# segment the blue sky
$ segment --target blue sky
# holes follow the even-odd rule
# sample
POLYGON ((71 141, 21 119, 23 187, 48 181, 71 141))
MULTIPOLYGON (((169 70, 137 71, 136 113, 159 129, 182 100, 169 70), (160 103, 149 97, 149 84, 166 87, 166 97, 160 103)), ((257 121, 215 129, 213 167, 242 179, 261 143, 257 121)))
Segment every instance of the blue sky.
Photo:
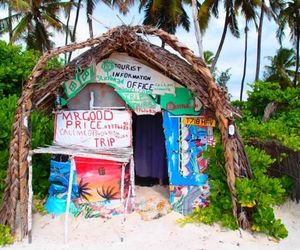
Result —
MULTIPOLYGON (((228 31, 217 66, 219 71, 223 71, 230 67, 231 78, 228 84, 229 91, 233 98, 238 100, 239 96, 241 79, 243 70, 244 38, 243 27, 244 29, 244 20, 239 17, 239 26, 241 34, 240 39, 235 39, 228 31)), ((126 16, 119 14, 117 10, 111 10, 111 8, 103 4, 99 4, 95 10, 93 16, 100 22, 93 21, 95 37, 101 34, 107 30, 106 26, 111 28, 122 24, 133 25, 142 24, 143 14, 138 12, 138 4, 135 5, 126 16)), ((265 58, 268 56, 273 56, 279 47, 278 41, 276 39, 276 25, 265 17, 262 43, 261 78, 263 75, 264 66, 270 62, 265 58)), ((204 35, 203 40, 203 44, 204 50, 210 50, 215 53, 217 49, 223 29, 224 17, 225 13, 220 10, 219 19, 211 19, 208 29, 204 35)), ((256 53, 257 33, 252 24, 248 36, 248 56, 247 73, 245 82, 246 84, 245 88, 248 89, 247 83, 254 82, 256 62, 256 53)), ((190 16, 191 28, 189 33, 181 28, 177 29, 176 35, 178 39, 197 54, 198 52, 194 31, 193 23, 191 15, 191 8, 186 6, 186 10, 190 16)), ((85 9, 82 7, 77 30, 77 41, 83 41, 89 37, 89 33, 85 15, 85 9)), ((65 38, 62 34, 57 34, 54 38, 56 46, 63 46, 65 38)), ((150 36, 150 41, 159 45, 162 43, 157 39, 153 40, 150 36)), ((288 47, 292 47, 286 38, 283 44, 288 47)), ((6 16, 5 10, 0 10, 0 16, 6 16)), ((74 9, 71 23, 74 23, 75 10, 74 9)), ((74 56, 78 55, 81 52, 76 52, 74 56)), ((244 100, 246 97, 246 90, 244 93, 244 100)), ((7 39, 7 36, 0 38, 7 39)))

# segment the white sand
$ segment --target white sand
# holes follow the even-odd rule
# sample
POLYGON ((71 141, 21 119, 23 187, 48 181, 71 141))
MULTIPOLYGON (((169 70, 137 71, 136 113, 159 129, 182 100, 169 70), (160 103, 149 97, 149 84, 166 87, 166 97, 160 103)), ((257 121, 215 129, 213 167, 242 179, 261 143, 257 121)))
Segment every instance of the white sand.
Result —
MULTIPOLYGON (((213 249, 226 249, 230 250, 241 249, 245 250, 250 249, 259 249, 263 250, 268 249, 282 249, 289 250, 300 249, 300 204, 289 201, 281 206, 275 208, 277 217, 281 219, 286 226, 289 232, 288 238, 280 241, 279 243, 272 241, 264 234, 253 234, 244 231, 240 232, 227 230, 216 225, 213 226, 189 224, 181 228, 176 224, 176 220, 182 217, 179 213, 172 212, 158 219, 147 221, 143 221, 138 213, 134 213, 127 216, 124 231, 125 238, 122 243, 120 239, 121 235, 121 222, 122 216, 117 216, 109 220, 104 220, 100 218, 91 219, 75 218, 70 219, 69 240, 67 244, 64 244, 64 216, 53 218, 49 215, 43 216, 35 213, 33 221, 33 242, 29 245, 26 239, 3 249, 30 249, 34 250, 53 249, 137 249, 145 250, 150 249, 182 249, 186 250, 191 249, 196 250, 213 249)), ((167 189, 158 186, 152 188, 138 187, 137 192, 137 201, 146 200, 153 197, 161 199, 167 198, 167 189)))

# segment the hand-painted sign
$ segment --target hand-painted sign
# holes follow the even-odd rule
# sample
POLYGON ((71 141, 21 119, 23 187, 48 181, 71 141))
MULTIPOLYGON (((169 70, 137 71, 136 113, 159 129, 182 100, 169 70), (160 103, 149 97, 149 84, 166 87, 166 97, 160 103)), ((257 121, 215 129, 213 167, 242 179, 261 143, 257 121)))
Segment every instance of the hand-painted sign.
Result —
POLYGON ((135 92, 131 92, 119 90, 117 90, 118 94, 121 96, 134 112, 138 115, 155 115, 156 113, 161 111, 160 107, 149 95, 141 93, 135 92))
POLYGON ((201 112, 202 104, 198 99, 194 98, 191 92, 191 91, 186 88, 182 87, 183 88, 176 88, 175 91, 175 95, 168 94, 162 95, 161 98, 160 104, 162 108, 168 111, 174 115, 197 115, 201 112))
POLYGON ((190 126, 184 125, 180 118, 170 116, 169 112, 163 112, 163 123, 166 142, 166 147, 168 163, 169 178, 170 184, 184 186, 202 186, 207 180, 208 176, 202 172, 206 169, 207 160, 203 158, 202 153, 206 148, 206 130, 197 126, 190 126))
POLYGON ((97 64, 96 69, 96 78, 97 82, 107 83, 118 89, 129 91, 138 92, 148 94, 154 94, 163 95, 166 93, 175 94, 175 83, 174 81, 148 66, 142 63, 137 59, 124 54, 117 53, 113 53, 110 57, 104 60, 97 64))
MULTIPOLYGON (((95 159, 79 157, 75 157, 75 161, 77 174, 77 182, 79 185, 79 190, 81 190, 81 186, 87 187, 86 188, 85 192, 79 192, 79 198, 78 202, 81 203, 104 201, 116 199, 120 199, 121 191, 120 193, 121 173, 122 163, 107 160, 99 159, 95 159)), ((126 173, 125 179, 128 184, 129 173, 126 173)))
POLYGON ((209 117, 201 116, 197 117, 186 117, 183 119, 183 123, 187 125, 191 125, 203 127, 215 127, 216 125, 216 121, 213 119, 209 117))
POLYGON ((54 143, 65 146, 75 145, 93 149, 114 148, 131 147, 131 139, 132 129, 131 114, 129 111, 109 110, 99 110, 63 111, 56 113, 54 143))
POLYGON ((87 67, 81 74, 77 74, 75 78, 69 80, 63 83, 64 89, 66 94, 68 98, 72 98, 77 95, 77 94, 86 84, 94 82, 94 71, 93 67, 87 67))

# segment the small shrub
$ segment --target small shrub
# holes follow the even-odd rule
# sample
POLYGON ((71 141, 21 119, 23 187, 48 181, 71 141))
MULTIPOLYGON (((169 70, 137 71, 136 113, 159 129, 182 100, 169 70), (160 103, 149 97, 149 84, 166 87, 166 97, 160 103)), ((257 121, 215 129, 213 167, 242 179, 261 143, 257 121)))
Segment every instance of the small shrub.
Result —
POLYGON ((12 235, 11 234, 10 228, 8 226, 1 224, 0 225, 0 246, 3 246, 14 243, 14 239, 12 235))

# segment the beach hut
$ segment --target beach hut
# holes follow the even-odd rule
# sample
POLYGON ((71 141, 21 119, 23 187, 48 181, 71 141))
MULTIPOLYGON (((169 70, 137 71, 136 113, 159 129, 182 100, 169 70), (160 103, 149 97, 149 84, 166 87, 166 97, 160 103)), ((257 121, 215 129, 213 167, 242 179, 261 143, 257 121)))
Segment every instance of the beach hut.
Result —
MULTIPOLYGON (((215 121, 220 130, 226 164, 227 182, 232 195, 233 214, 242 228, 249 228, 249 214, 236 202, 235 177, 252 178, 252 174, 234 118, 240 116, 239 112, 231 106, 223 89, 216 85, 209 70, 204 62, 174 36, 156 28, 144 26, 121 26, 105 32, 102 36, 49 51, 42 56, 30 75, 19 99, 14 121, 4 199, 0 212, 0 223, 8 224, 15 233, 17 218, 21 225, 22 238, 31 232, 32 175, 31 158, 34 153, 47 153, 72 155, 75 162, 82 162, 86 158, 102 161, 117 162, 121 163, 121 180, 123 184, 121 191, 121 199, 124 199, 124 185, 126 172, 125 165, 129 163, 131 171, 130 187, 134 189, 132 154, 136 159, 135 171, 142 173, 149 170, 142 168, 142 160, 148 157, 147 150, 138 151, 142 146, 133 151, 132 139, 137 140, 133 143, 143 145, 136 138, 144 137, 148 141, 156 136, 146 136, 148 129, 158 128, 162 134, 155 143, 162 147, 155 152, 158 161, 153 165, 160 165, 160 156, 168 159, 169 176, 173 157, 172 153, 176 154, 176 145, 182 142, 189 131, 185 131, 181 126, 190 125, 196 127, 196 133, 203 133, 197 127, 213 127, 215 121), (49 113, 53 112, 56 101, 56 128, 54 141, 58 145, 38 150, 31 150, 30 145, 31 134, 30 127, 30 112, 36 109, 49 113), (44 68, 48 60, 56 56, 84 48, 90 48, 62 68, 48 71, 44 68), (104 126, 107 134, 86 134, 80 139, 72 134, 89 129, 102 129, 104 126), (148 37, 157 37, 176 52, 175 54, 164 48, 159 47, 149 42, 148 37), (68 109, 59 110, 67 104, 68 109), (181 129, 180 135, 173 134, 181 129), (131 130, 133 114, 133 124, 135 128, 131 130), (166 149, 166 157, 161 153, 166 149), (169 139, 175 137, 173 144, 169 139), (67 128, 72 128, 72 133, 67 128), (80 146, 75 148, 70 145, 80 146), (162 139, 166 138, 166 144, 162 139)), ((186 143, 186 149, 201 146, 201 137, 197 137, 193 144, 186 143)), ((164 177, 160 170, 150 170, 155 172, 154 177, 164 177)), ((169 182, 176 185, 176 178, 182 178, 172 171, 174 179, 169 182)), ((182 158, 176 160, 183 162, 186 155, 182 153, 182 158)), ((190 179, 190 186, 195 185, 194 179, 190 179)), ((100 176, 105 169, 98 170, 100 176)), ((207 180, 199 178, 202 184, 207 180)), ((73 181, 70 171, 69 180, 73 181)), ((102 195, 105 190, 98 190, 102 195)), ((208 135, 204 130, 206 141, 208 135)), ((68 191, 68 198, 72 195, 68 191)), ((69 182, 68 188, 72 187, 69 182)))

